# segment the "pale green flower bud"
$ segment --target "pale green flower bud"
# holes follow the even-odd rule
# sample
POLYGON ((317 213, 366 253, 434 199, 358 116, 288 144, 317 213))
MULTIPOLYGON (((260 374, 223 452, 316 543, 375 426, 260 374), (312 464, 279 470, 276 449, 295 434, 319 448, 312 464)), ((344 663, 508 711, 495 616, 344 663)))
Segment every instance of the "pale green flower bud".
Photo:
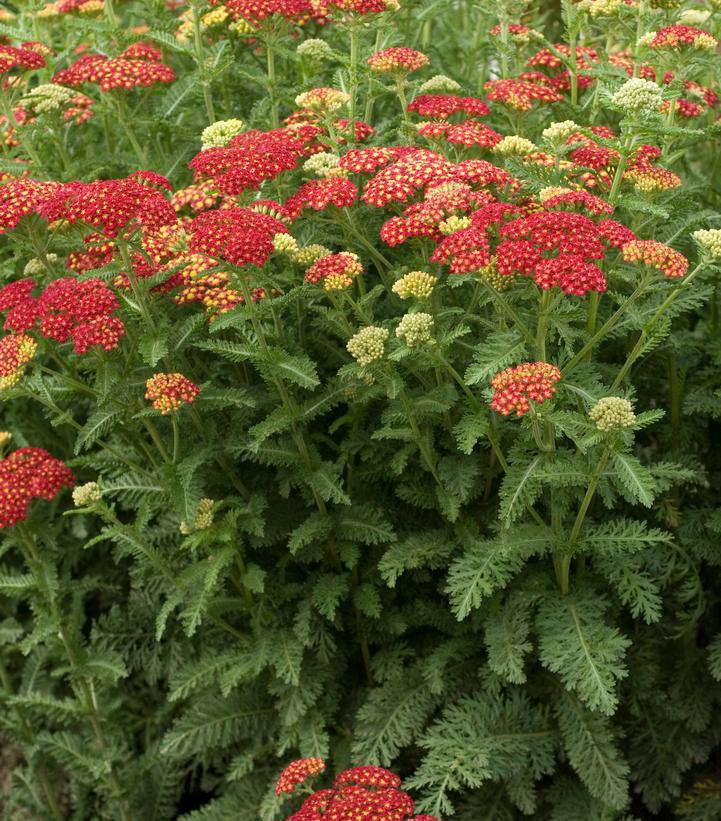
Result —
POLYGON ((338 173, 340 160, 338 156, 329 152, 318 152, 307 159, 303 164, 303 168, 306 172, 313 173, 320 177, 326 177, 338 173))
POLYGON ((88 507, 101 500, 102 494, 100 487, 96 482, 90 482, 76 487, 72 493, 73 502, 76 507, 88 507))
POLYGON ((448 94, 457 92, 461 89, 461 85, 454 80, 444 75, 439 74, 424 82, 419 88, 419 94, 448 94))
POLYGON ((21 98, 20 102, 22 106, 33 111, 38 114, 59 111, 64 109, 71 105, 73 98, 77 95, 77 91, 60 85, 50 83, 38 85, 21 98))
POLYGON ((192 524, 189 524, 184 520, 180 522, 179 529, 182 535, 190 535, 191 533, 209 528, 213 524, 214 518, 214 500, 209 498, 203 498, 199 500, 195 518, 192 524))
POLYGON ((273 241, 274 250, 279 253, 283 253, 295 256, 299 250, 298 244, 295 238, 289 234, 285 233, 274 234, 273 241))
POLYGON ((359 364, 364 366, 383 357, 385 350, 385 343, 388 339, 389 333, 387 329, 377 326, 369 326, 357 332, 348 342, 346 347, 348 351, 356 360, 359 364))
POLYGON ((595 424, 598 430, 605 433, 627 429, 634 426, 636 419, 631 403, 626 399, 619 397, 606 397, 599 400, 589 412, 589 417, 595 424))
POLYGON ((437 282, 437 277, 422 271, 413 271, 406 274, 394 283, 392 290, 402 299, 414 298, 419 299, 428 299, 431 295, 434 287, 437 282))
POLYGON ((709 259, 716 261, 721 261, 721 229, 701 229, 694 232, 692 235, 694 239, 709 259))
POLYGON ((434 324, 433 317, 427 313, 420 312, 406 314, 401 320, 396 330, 396 336, 404 340, 408 347, 415 347, 423 344, 429 341, 431 337, 434 324))
POLYGON ((580 129, 574 121, 566 120, 567 121, 555 122, 542 131, 542 136, 545 141, 555 146, 559 146, 565 143, 569 136, 580 129))
POLYGON ((218 121, 206 127, 201 134, 202 149, 206 149, 212 147, 221 147, 227 145, 232 139, 243 131, 245 127, 244 121, 238 119, 230 119, 228 120, 218 121))
POLYGON ((510 135, 505 137, 492 148, 493 152, 503 157, 512 156, 524 156, 529 154, 536 150, 535 144, 531 141, 523 137, 515 135, 510 135))
MULTIPOLYGON (((41 260, 36 258, 28 261, 24 268, 24 276, 33 277, 39 276, 46 272, 45 266, 41 260)), ((49 253, 45 255, 49 263, 53 263, 57 261, 58 257, 53 253, 49 253)))
POLYGON ((333 252, 325 246, 318 244, 312 244, 299 249, 294 255, 294 259, 301 267, 308 268, 324 257, 328 256, 333 252))
POLYGON ((327 42, 321 39, 315 38, 309 38, 301 43, 297 48, 297 54, 306 59, 318 62, 321 62, 333 59, 333 50, 327 42))
POLYGON ((473 224, 471 219, 465 216, 453 215, 439 223, 438 227, 442 234, 449 235, 458 231, 469 227, 473 224))
POLYGON ((658 111, 663 103, 661 88, 655 83, 649 80, 636 77, 628 80, 614 93, 611 99, 613 105, 627 112, 658 111))

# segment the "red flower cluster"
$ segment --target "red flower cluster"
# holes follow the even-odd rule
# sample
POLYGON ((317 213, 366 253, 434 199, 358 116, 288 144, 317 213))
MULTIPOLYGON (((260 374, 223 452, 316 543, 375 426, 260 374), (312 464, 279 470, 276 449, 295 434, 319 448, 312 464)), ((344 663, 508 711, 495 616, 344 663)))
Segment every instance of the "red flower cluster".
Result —
POLYGON ((484 86, 489 100, 502 102, 517 110, 526 111, 531 109, 534 101, 545 102, 556 102, 561 100, 562 96, 551 86, 530 80, 518 79, 489 80, 484 86))
POLYGON ((506 416, 513 413, 520 418, 531 410, 531 402, 541 403, 552 397, 555 391, 555 385, 561 378, 560 371, 556 366, 543 362, 525 363, 518 366, 505 369, 492 378, 491 382, 494 392, 490 405, 492 409, 506 416))
POLYGON ((487 116, 491 110, 483 100, 473 97, 463 97, 451 94, 425 94, 417 97, 408 105, 408 111, 415 113, 422 117, 429 117, 440 120, 446 120, 460 111, 469 116, 487 116))
POLYGON ((372 821, 438 821, 430 815, 415 815, 415 803, 409 795, 400 789, 401 780, 389 771, 373 766, 362 766, 347 770, 338 775, 330 788, 318 791, 306 799, 300 810, 289 817, 288 821, 350 821, 354 819, 372 821))
POLYGON ((325 291, 340 290, 350 286, 354 277, 364 271, 356 255, 348 252, 331 254, 322 258, 309 267, 305 275, 305 282, 312 284, 321 284, 325 291))
POLYGON ((40 333, 45 337, 63 343, 72 338, 75 353, 85 354, 90 347, 97 345, 106 350, 116 348, 125 331, 122 321, 114 313, 118 307, 116 295, 99 279, 78 280, 72 277, 65 277, 51 282, 37 298, 31 296, 36 284, 32 279, 19 280, 0 289, 0 311, 8 310, 4 325, 5 329, 21 332, 33 329, 38 321, 40 333))
POLYGON ((410 148, 401 154, 393 163, 380 171, 366 184, 361 198, 366 204, 378 207, 384 207, 393 201, 406 202, 419 190, 430 182, 444 174, 451 175, 454 165, 440 154, 424 149, 410 148))
POLYGON ((51 502, 63 487, 73 487, 75 480, 72 471, 62 462, 41 448, 27 447, 18 449, 0 461, 0 529, 8 527, 26 519, 29 503, 36 498, 42 498, 51 502))
POLYGON ((147 380, 145 399, 152 400, 153 407, 164 415, 175 412, 180 408, 183 403, 192 404, 200 392, 200 388, 180 373, 158 373, 147 380))
POLYGON ((658 31, 649 45, 653 48, 669 48, 676 49, 686 46, 695 46, 700 45, 706 48, 715 48, 718 44, 715 38, 704 30, 693 27, 681 25, 673 25, 663 28, 658 31))
POLYGON ((0 390, 11 387, 19 381, 25 365, 31 361, 37 350, 37 344, 29 337, 23 334, 13 334, 0 338, 0 390))
POLYGON ((567 190, 550 197, 543 201, 544 208, 548 210, 561 210, 563 206, 579 206, 584 210, 596 216, 603 214, 609 214, 613 213, 614 209, 612 205, 599 197, 582 190, 567 190))
POLYGON ((640 190, 667 190, 679 187, 682 183, 681 178, 675 173, 669 170, 658 167, 653 162, 661 156, 661 150, 654 146, 642 145, 631 160, 624 174, 624 179, 633 182, 640 190))
POLYGON ((622 246, 622 255, 625 262, 640 263, 660 271, 668 278, 682 277, 686 274, 689 264, 688 260, 679 252, 669 246, 657 241, 635 239, 622 246))
POLYGON ((233 195, 239 194, 246 190, 256 190, 263 181, 271 180, 284 171, 291 170, 297 167, 298 159, 308 153, 307 142, 303 138, 303 133, 299 128, 289 127, 266 132, 251 130, 239 134, 226 146, 209 148, 197 154, 188 166, 194 171, 196 180, 212 180, 221 193, 233 195))
POLYGON ((213 6, 223 5, 235 20, 242 19, 257 27, 267 18, 275 14, 289 19, 298 20, 317 15, 317 10, 309 0, 210 0, 213 6))
POLYGON ((36 206, 37 213, 49 222, 65 220, 72 224, 80 223, 91 226, 111 238, 117 237, 121 230, 131 233, 139 228, 152 229, 176 222, 176 216, 174 210, 164 195, 154 188, 146 184, 136 174, 124 179, 96 180, 90 183, 75 181, 59 186, 36 206))
POLYGON ((273 238, 277 233, 287 233, 287 226, 274 217, 245 208, 231 207, 217 211, 206 211, 192 221, 189 247, 192 254, 204 254, 223 259, 237 266, 252 264, 262 267, 274 249, 273 238))
POLYGON ((9 73, 14 68, 18 68, 22 70, 31 70, 45 67, 46 63, 42 54, 32 48, 24 46, 19 48, 9 45, 0 44, 0 75, 9 73))
POLYGON ((16 227, 21 219, 34 211, 38 205, 62 187, 62 183, 52 182, 42 182, 25 178, 20 178, 11 180, 0 187, 0 234, 16 227))
POLYGON ((299 784, 304 783, 309 777, 320 773, 325 770, 325 761, 321 758, 304 758, 293 761, 283 770, 276 783, 275 792, 278 796, 285 793, 293 793, 295 789, 299 784))
POLYGON ((451 143, 463 145, 468 147, 475 146, 491 148, 502 140, 502 136, 491 128, 482 123, 474 121, 467 121, 459 124, 452 124, 444 122, 430 122, 422 124, 418 129, 419 135, 435 139, 442 137, 451 143))
POLYGON ((53 78, 53 82, 72 87, 76 87, 85 83, 99 84, 101 91, 109 91, 115 89, 131 89, 141 87, 147 87, 156 83, 171 83, 177 78, 173 69, 160 61, 160 51, 146 44, 134 44, 116 58, 109 58, 104 55, 84 55, 69 67, 58 72, 53 78))
POLYGON ((390 47, 374 53, 366 60, 372 70, 379 73, 402 74, 412 72, 430 64, 427 56, 421 52, 407 47, 390 47))
POLYGON ((393 3, 389 0, 329 0, 330 5, 338 8, 344 11, 352 12, 359 14, 381 13, 394 8, 393 3))
POLYGON ((295 194, 288 198, 284 207, 286 212, 290 218, 294 219, 298 217, 304 208, 309 208, 320 212, 331 205, 341 208, 353 205, 358 198, 358 188, 351 180, 341 177, 328 178, 308 181, 301 186, 295 194))

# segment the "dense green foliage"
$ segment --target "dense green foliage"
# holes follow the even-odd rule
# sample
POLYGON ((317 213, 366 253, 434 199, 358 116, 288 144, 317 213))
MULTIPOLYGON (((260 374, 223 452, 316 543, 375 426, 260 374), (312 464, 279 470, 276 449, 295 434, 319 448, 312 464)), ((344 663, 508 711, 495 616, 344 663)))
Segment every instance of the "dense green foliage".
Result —
MULTIPOLYGON (((0 19, 0 33, 13 47, 32 40, 52 47, 44 68, 0 74, 4 111, 0 198, 0 287, 30 274, 41 290, 64 275, 102 279, 115 293, 125 334, 115 344, 82 352, 31 327, 38 351, 0 394, 3 457, 21 447, 43 448, 72 469, 79 487, 30 504, 27 518, 3 529, 0 551, 0 732, 22 755, 3 805, 6 818, 272 820, 289 817, 299 801, 275 796, 275 778, 291 758, 323 756, 333 771, 368 762, 395 770, 421 810, 442 819, 618 819, 674 816, 688 821, 721 818, 721 623, 719 612, 721 325, 719 314, 721 131, 712 92, 721 78, 721 56, 712 47, 650 47, 647 34, 681 22, 721 37, 718 4, 584 2, 559 6, 515 0, 401 0, 400 10, 355 15, 331 5, 327 19, 202 20, 212 6, 137 0, 65 12, 15 0, 0 19), (160 257, 150 260, 150 229, 139 219, 104 237, 98 223, 28 207, 17 221, 5 191, 25 172, 37 181, 105 180, 149 169, 168 178, 176 197, 189 184, 206 125, 233 118, 266 133, 298 110, 296 95, 320 86, 344 90, 343 108, 295 118, 315 125, 322 149, 340 157, 362 146, 425 147, 448 160, 400 201, 363 199, 281 215, 296 244, 277 241, 257 266, 205 248, 235 296, 229 311, 177 299, 178 281, 161 287, 184 267, 201 231, 186 205, 160 257), (597 257, 604 288, 540 287, 538 277, 497 273, 498 260, 454 273, 430 255, 471 224, 465 218, 492 200, 516 206, 528 218, 571 187, 595 196, 557 206, 597 224, 608 217, 666 251, 659 266, 607 242, 597 257), (177 79, 128 90, 80 87, 94 102, 87 122, 64 121, 61 109, 30 110, 27 92, 76 61, 78 47, 114 58, 137 41, 154 45, 177 79), (437 73, 436 89, 487 99, 484 126, 534 144, 471 145, 424 133, 411 103, 437 73), (444 204, 425 234, 384 243, 380 228, 466 160, 482 158, 504 177, 466 187, 485 199, 463 207, 444 204), (499 412, 490 379, 508 368, 541 361, 560 369, 546 400, 506 416, 499 412), (355 253, 363 269, 346 289, 308 280, 298 248, 355 253), (533 100, 526 111, 494 97, 487 80, 516 77, 525 71, 546 72, 557 99, 533 100), (147 380, 157 373, 181 373, 200 389, 194 400, 165 415, 145 400, 147 380), (398 44, 421 50, 431 64, 406 75, 371 71, 370 54, 398 44), (616 94, 642 66, 656 69, 656 106, 616 94), (414 270, 434 275, 432 294, 399 294, 393 283, 414 270), (114 244, 82 272, 64 260, 110 239, 114 244), (357 146, 335 117, 368 121, 376 132, 357 146), (570 156, 584 142, 609 155, 601 166, 570 156), (347 343, 368 326, 376 328, 373 351, 347 343), (641 145, 659 147, 648 167, 637 164, 641 145), (550 45, 547 62, 528 66, 528 58, 550 45), (572 119, 560 140, 544 130, 572 119), (680 100, 696 102, 702 110, 688 117, 680 100)), ((360 190, 384 172, 317 175, 307 152, 289 169, 230 193, 211 178, 208 208, 247 207, 268 199, 272 215, 310 178, 353 180, 360 190)), ((15 488, 0 464, 0 524, 15 488)))

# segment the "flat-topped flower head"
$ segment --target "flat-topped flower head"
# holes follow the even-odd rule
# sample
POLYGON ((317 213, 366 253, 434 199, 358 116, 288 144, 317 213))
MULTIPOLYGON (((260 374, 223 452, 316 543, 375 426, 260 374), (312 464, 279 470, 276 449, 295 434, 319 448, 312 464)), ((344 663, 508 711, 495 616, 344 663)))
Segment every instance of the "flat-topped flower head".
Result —
POLYGON ((529 111, 535 101, 548 103, 563 100, 562 95, 552 86, 533 81, 509 78, 509 79, 490 80, 484 85, 489 100, 501 102, 510 107, 522 111, 529 111))
POLYGON ((0 390, 7 389, 17 384, 21 378, 25 367, 34 357, 37 351, 37 343, 30 337, 24 334, 13 334, 0 338, 0 390))
POLYGON ((325 763, 322 758, 312 757, 300 759, 293 761, 284 769, 279 777, 275 787, 275 793, 279 796, 285 793, 289 794, 293 793, 298 785, 306 782, 309 777, 320 773, 325 770, 325 763))
POLYGON ((332 176, 321 179, 312 180, 302 185, 297 192, 286 201, 285 208, 288 214, 295 219, 305 209, 322 211, 331 206, 341 208, 353 205, 358 197, 358 188, 351 180, 341 177, 332 176))
POLYGON ((310 61, 321 62, 332 60, 334 56, 331 46, 324 40, 316 38, 308 38, 299 44, 296 50, 298 55, 310 61))
POLYGON ((542 131, 542 136, 544 140, 552 145, 557 147, 565 144, 569 137, 573 134, 578 131, 579 127, 573 120, 566 120, 564 121, 554 122, 542 131))
POLYGON ((396 281, 392 287, 393 292, 397 294, 401 299, 405 299, 414 298, 419 300, 428 299, 431 295, 438 280, 436 276, 423 271, 411 271, 396 281))
POLYGON ((679 25, 672 25, 663 28, 656 32, 649 44, 650 48, 657 49, 672 49, 677 50, 690 47, 713 51, 718 45, 718 40, 706 31, 691 26, 679 25))
POLYGON ((465 97, 454 94, 421 94, 408 105, 408 110, 425 118, 431 118, 445 121, 454 114, 461 112, 469 116, 475 117, 489 115, 490 109, 483 100, 473 97, 465 97))
POLYGON ((46 63, 43 55, 33 48, 25 47, 15 47, 10 45, 0 44, 0 75, 8 74, 12 69, 29 70, 39 69, 45 67, 46 63))
POLYGON ((357 332, 348 342, 346 346, 347 350, 356 360, 361 365, 365 366, 383 357, 385 350, 385 344, 389 336, 389 331, 379 326, 368 326, 357 332))
POLYGON ((245 208, 233 208, 203 212, 192 220, 189 246, 191 253, 208 255, 225 260, 239 267, 250 264, 262 267, 274 249, 274 238, 277 234, 289 232, 286 225, 274 217, 245 208))
POLYGON ((407 74, 429 65, 429 58, 421 52, 407 47, 390 47, 376 52, 368 58, 367 63, 374 72, 401 75, 407 74))
POLYGON ((396 329, 396 336, 404 341, 408 347, 417 347, 426 343, 431 339, 434 323, 433 315, 423 312, 409 313, 403 316, 396 329))
POLYGON ((446 75, 438 74, 423 82, 419 88, 419 93, 422 95, 426 94, 431 95, 448 94, 452 94, 461 90, 461 85, 456 81, 446 75))
POLYGON ((200 391, 199 387, 180 373, 158 373, 147 380, 145 398, 151 401, 154 408, 164 415, 178 411, 183 404, 192 404, 195 400, 200 391))
POLYGON ((629 400, 621 397, 606 397, 599 400, 589 412, 589 416, 599 431, 606 433, 632 428, 636 422, 636 418, 632 405, 629 400))
POLYGON ((508 157, 517 156, 521 157, 529 154, 536 150, 535 144, 527 138, 515 135, 508 135, 494 145, 492 149, 493 153, 503 157, 508 157))
POLYGON ((360 15, 378 13, 397 11, 400 7, 399 0, 330 0, 330 5, 335 7, 343 11, 360 15))
POLYGON ((350 97, 346 92, 330 87, 319 87, 301 93, 295 97, 295 104, 302 108, 308 109, 318 114, 332 113, 337 111, 349 102, 350 97))
POLYGON ((341 252, 324 256, 308 268, 304 278, 307 283, 320 285, 325 291, 342 290, 351 285, 354 278, 364 271, 357 255, 350 252, 341 252))
POLYGON ((634 77, 626 81, 612 96, 611 100, 613 105, 628 113, 647 111, 656 112, 660 110, 663 102, 661 88, 655 83, 649 80, 638 77, 634 77))
POLYGON ((170 66, 158 61, 123 57, 109 58, 104 55, 93 54, 80 57, 75 63, 59 72, 53 77, 53 81, 62 85, 74 87, 87 83, 97 84, 103 92, 119 89, 127 90, 148 87, 157 83, 172 83, 176 78, 176 74, 170 66))
POLYGON ((34 499, 53 500, 63 487, 73 487, 75 481, 73 473, 64 463, 52 456, 43 448, 25 447, 15 451, 0 461, 0 529, 9 527, 26 519, 30 502, 34 499))
POLYGON ((227 145, 230 141, 244 130, 245 126, 242 120, 233 118, 226 120, 218 121, 206 127, 201 134, 201 142, 203 149, 227 145))
POLYGON ((684 276, 688 270, 689 262, 682 254, 664 243, 652 240, 641 240, 635 239, 625 244, 622 248, 622 255, 625 262, 639 263, 662 272, 667 278, 675 278, 684 276))
POLYGON ((555 386, 561 377, 559 369, 554 365, 543 362, 532 362, 505 369, 492 378, 491 382, 494 392, 490 407, 505 416, 513 414, 520 417, 531 411, 531 402, 541 403, 551 398, 555 392, 555 386))

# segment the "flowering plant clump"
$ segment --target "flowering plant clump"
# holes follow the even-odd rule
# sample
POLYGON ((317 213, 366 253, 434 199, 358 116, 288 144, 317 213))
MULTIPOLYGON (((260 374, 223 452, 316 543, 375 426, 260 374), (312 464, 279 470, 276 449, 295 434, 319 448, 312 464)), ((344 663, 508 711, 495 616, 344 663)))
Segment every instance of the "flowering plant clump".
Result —
POLYGON ((692 821, 721 817, 721 584, 721 464, 716 446, 721 415, 721 205, 719 179, 721 0, 174 0, 43 0, 0 8, 0 624, 1 735, 13 746, 0 787, 2 817, 39 820, 436 821, 529 817, 547 821, 672 817, 692 821))

